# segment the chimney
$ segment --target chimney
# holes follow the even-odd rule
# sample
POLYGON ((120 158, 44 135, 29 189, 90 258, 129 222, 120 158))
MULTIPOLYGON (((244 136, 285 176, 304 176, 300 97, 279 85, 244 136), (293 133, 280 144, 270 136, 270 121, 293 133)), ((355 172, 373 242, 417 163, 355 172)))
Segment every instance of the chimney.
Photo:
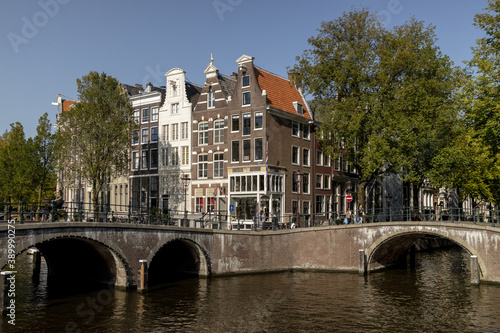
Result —
POLYGON ((238 74, 234 72, 230 75, 231 78, 236 80, 238 76, 238 74))
POLYGON ((135 87, 142 90, 143 88, 141 84, 135 84, 135 87))

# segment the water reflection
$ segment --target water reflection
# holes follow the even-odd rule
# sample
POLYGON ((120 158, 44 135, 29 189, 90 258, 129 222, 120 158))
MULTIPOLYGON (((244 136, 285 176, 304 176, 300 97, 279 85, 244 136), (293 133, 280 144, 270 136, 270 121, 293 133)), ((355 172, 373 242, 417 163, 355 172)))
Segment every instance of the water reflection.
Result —
MULTIPOLYGON (((356 274, 308 273, 286 273, 225 277, 210 279, 192 279, 170 283, 152 289, 147 293, 99 290, 65 297, 55 297, 47 291, 47 281, 42 278, 36 287, 30 280, 29 258, 17 260, 25 266, 19 269, 18 289, 23 291, 16 298, 22 301, 17 313, 16 331, 49 332, 62 332, 80 328, 82 332, 307 332, 315 331, 328 332, 497 332, 500 320, 497 310, 500 306, 500 287, 495 285, 470 286, 469 256, 458 248, 425 253, 417 253, 415 269, 400 268, 381 272, 361 278, 356 274)), ((2 328, 7 332, 12 330, 3 319, 2 328)))

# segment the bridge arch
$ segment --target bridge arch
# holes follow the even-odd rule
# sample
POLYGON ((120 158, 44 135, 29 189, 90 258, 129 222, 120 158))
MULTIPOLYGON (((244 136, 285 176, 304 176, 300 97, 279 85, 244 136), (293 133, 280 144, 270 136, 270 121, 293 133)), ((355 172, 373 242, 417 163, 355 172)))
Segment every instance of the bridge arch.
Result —
POLYGON ((482 279, 486 279, 488 275, 486 263, 476 249, 473 247, 462 238, 451 235, 447 232, 435 229, 429 230, 402 229, 384 235, 376 240, 367 250, 367 271, 370 272, 387 266, 396 262, 398 258, 407 253, 416 240, 421 238, 430 236, 448 240, 458 245, 471 255, 477 256, 480 274, 482 279))
POLYGON ((148 273, 149 282, 152 284, 164 282, 170 275, 179 273, 183 275, 203 277, 207 277, 211 275, 211 268, 210 259, 206 250, 194 240, 186 238, 174 238, 165 243, 157 245, 150 253, 147 260, 149 266, 148 273))
POLYGON ((69 280, 68 282, 76 281, 80 280, 108 284, 123 288, 127 288, 133 285, 134 277, 130 266, 125 256, 119 247, 105 239, 97 239, 75 235, 58 235, 51 234, 40 237, 32 238, 27 241, 22 242, 16 249, 17 251, 16 256, 26 251, 31 247, 36 247, 44 257, 48 268, 49 285, 51 278, 69 280))

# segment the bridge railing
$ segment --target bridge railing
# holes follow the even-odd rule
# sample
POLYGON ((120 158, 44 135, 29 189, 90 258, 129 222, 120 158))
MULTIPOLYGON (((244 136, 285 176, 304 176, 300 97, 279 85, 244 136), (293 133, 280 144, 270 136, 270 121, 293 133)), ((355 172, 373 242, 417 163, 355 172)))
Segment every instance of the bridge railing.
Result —
POLYGON ((220 212, 214 211, 207 213, 202 213, 188 212, 177 210, 169 210, 164 212, 156 208, 151 208, 137 207, 129 205, 100 204, 97 209, 94 209, 93 204, 86 202, 65 202, 62 204, 55 201, 46 201, 40 204, 38 203, 24 203, 26 202, 12 203, 8 202, 0 203, 0 223, 10 220, 15 220, 21 223, 40 223, 59 222, 63 221, 68 222, 97 222, 120 223, 164 225, 199 228, 228 229, 226 212, 220 212))
POLYGON ((195 228, 250 230, 319 227, 345 224, 408 221, 433 221, 466 222, 495 226, 500 223, 500 210, 471 208, 467 209, 460 208, 426 207, 405 207, 377 208, 360 211, 355 210, 347 211, 328 211, 315 214, 300 214, 294 213, 268 217, 262 226, 261 218, 256 216, 253 221, 240 222, 229 218, 224 211, 196 212, 190 212, 171 210, 164 212, 156 208, 137 207, 130 205, 122 205, 102 204, 95 210, 92 204, 87 202, 66 202, 60 207, 56 201, 46 201, 41 204, 35 203, 0 203, 0 222, 10 220, 16 220, 22 223, 66 221, 123 223, 161 225, 166 225, 195 228))

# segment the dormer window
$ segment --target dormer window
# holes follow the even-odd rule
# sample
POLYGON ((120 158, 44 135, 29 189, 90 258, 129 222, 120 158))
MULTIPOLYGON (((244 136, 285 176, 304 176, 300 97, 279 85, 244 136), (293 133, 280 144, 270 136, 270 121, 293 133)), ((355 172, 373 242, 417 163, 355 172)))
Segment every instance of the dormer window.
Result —
POLYGON ((246 75, 242 77, 242 87, 249 87, 250 85, 250 77, 247 75, 246 75))
POLYGON ((293 102, 294 107, 297 113, 299 114, 303 114, 303 105, 301 103, 297 102, 293 102))

